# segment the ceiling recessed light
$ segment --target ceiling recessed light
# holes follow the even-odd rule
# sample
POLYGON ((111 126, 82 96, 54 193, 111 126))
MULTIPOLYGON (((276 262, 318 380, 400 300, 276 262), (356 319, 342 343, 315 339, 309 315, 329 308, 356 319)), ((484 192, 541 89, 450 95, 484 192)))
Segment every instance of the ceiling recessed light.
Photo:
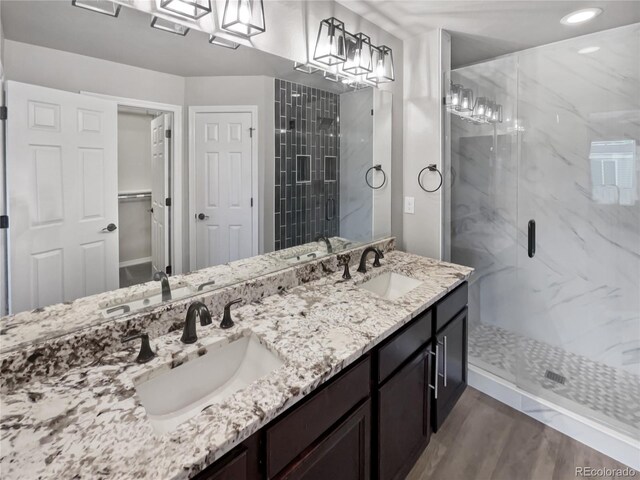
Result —
POLYGON ((588 54, 593 53, 601 49, 600 48, 599 46, 591 46, 589 47, 585 47, 579 50, 578 51, 579 54, 588 54))
POLYGON ((567 25, 573 25, 583 23, 591 20, 597 16, 602 13, 602 9, 598 8, 586 8, 588 9, 583 9, 572 12, 565 16, 561 19, 561 23, 567 25))

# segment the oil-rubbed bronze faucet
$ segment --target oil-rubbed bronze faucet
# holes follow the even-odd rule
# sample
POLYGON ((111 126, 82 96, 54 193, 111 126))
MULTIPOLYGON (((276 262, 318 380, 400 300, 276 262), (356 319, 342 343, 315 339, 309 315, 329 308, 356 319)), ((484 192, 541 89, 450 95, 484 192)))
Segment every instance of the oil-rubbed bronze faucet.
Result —
POLYGON ((234 323, 231 316, 230 307, 235 304, 242 302, 242 299, 238 298, 230 302, 225 305, 224 310, 223 318, 219 328, 226 329, 233 327, 234 323))
POLYGON ((164 302, 172 299, 170 285, 168 279, 167 274, 161 271, 157 271, 152 278, 156 281, 160 281, 162 289, 162 301, 164 302))
POLYGON ((140 338, 141 340, 141 347, 138 355, 136 359, 136 363, 146 363, 154 358, 156 355, 151 348, 148 334, 144 332, 132 335, 131 335, 122 339, 123 344, 124 343, 140 338))
POLYGON ((202 302, 196 301, 189 306, 186 316, 184 328, 181 341, 186 344, 191 344, 197 342, 196 325, 196 319, 199 318, 201 326, 204 326, 212 324, 212 320, 211 315, 207 307, 202 302))
POLYGON ((382 265, 380 264, 381 252, 376 247, 370 246, 363 251, 357 271, 361 273, 366 273, 367 269, 366 270, 366 265, 367 255, 372 252, 375 254, 375 258, 373 264, 374 267, 379 267, 382 265))

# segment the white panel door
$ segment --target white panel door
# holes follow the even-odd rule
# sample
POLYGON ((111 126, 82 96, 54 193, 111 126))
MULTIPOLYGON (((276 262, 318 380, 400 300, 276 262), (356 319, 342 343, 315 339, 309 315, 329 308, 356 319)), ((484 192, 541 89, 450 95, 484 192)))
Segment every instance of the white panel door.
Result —
POLYGON ((251 256, 254 233, 252 223, 252 143, 250 136, 252 125, 252 114, 247 112, 236 113, 197 113, 195 121, 195 153, 196 209, 194 213, 196 224, 196 269, 224 263, 251 256))
POLYGON ((160 271, 165 272, 169 262, 169 213, 170 207, 165 206, 169 188, 169 163, 170 159, 169 140, 165 134, 170 128, 169 119, 163 114, 152 120, 151 127, 152 151, 152 193, 151 197, 152 211, 152 264, 154 271, 160 271))
POLYGON ((9 288, 12 314, 118 288, 118 236, 114 228, 118 221, 117 184, 117 107, 115 103, 78 94, 9 81, 7 85, 7 102, 9 110, 7 144, 7 184, 10 222, 9 235, 9 288))

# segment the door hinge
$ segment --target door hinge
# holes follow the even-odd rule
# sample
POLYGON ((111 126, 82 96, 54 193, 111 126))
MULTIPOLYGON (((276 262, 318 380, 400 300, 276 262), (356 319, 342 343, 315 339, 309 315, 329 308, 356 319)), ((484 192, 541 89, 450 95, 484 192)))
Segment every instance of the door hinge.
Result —
POLYGON ((0 120, 7 120, 8 116, 8 110, 7 106, 1 106, 0 109, 0 120))
POLYGON ((371 109, 371 116, 374 116, 374 109, 371 109))
POLYGON ((256 129, 252 127, 250 127, 249 130, 250 134, 250 138, 253 138, 253 131, 256 129))
POLYGON ((252 208, 254 204, 254 200, 253 197, 251 197, 250 201, 250 205, 252 208))
POLYGON ((173 266, 170 265, 166 266, 165 271, 167 275, 171 275, 172 273, 172 267, 173 266))
POLYGON ((0 218, 0 229, 8 229, 9 227, 9 216, 7 215, 1 215, 0 218))
POLYGON ((165 138, 171 138, 172 134, 171 130, 170 129, 166 129, 168 130, 165 130, 165 138))
POLYGON ((168 207, 172 206, 172 201, 170 197, 165 199, 165 206, 169 206, 168 207))

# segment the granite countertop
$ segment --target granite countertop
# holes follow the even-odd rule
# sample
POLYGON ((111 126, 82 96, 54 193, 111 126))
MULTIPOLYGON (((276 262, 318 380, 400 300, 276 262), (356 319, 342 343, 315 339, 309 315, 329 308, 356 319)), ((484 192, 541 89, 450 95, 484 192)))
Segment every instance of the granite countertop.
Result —
POLYGON ((396 251, 387 254, 381 268, 371 269, 364 275, 352 271, 353 280, 343 281, 339 272, 233 310, 235 326, 227 331, 219 329, 216 322, 211 326, 198 328, 199 341, 191 346, 180 343, 180 331, 151 339, 158 356, 146 365, 134 363, 137 345, 98 359, 91 365, 72 369, 60 376, 34 380, 2 395, 0 405, 2 432, 0 447, 0 471, 4 479, 63 478, 181 479, 192 477, 334 375, 343 369, 468 278, 473 269, 396 251), (214 403, 170 433, 158 434, 150 424, 135 392, 134 381, 150 377, 204 354, 210 346, 252 334, 285 362, 281 367, 219 403, 214 403), (419 280, 423 283, 395 301, 386 300, 358 287, 360 283, 385 271, 393 271, 419 280))

